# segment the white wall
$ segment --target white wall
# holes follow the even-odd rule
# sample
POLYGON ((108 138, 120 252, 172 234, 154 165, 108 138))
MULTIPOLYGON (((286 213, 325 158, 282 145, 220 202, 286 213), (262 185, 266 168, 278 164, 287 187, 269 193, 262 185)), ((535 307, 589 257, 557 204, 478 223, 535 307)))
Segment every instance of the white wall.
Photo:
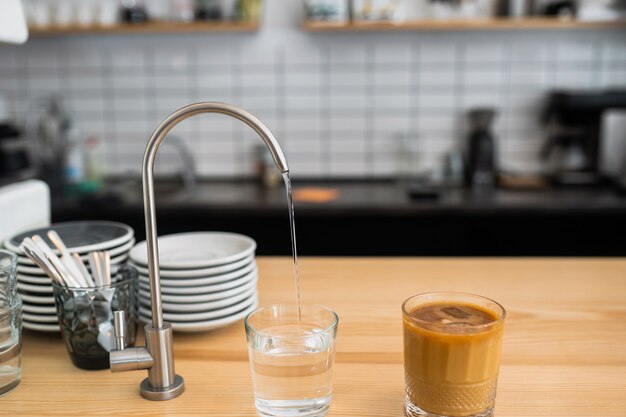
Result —
MULTIPOLYGON (((103 138, 108 174, 138 172, 145 141, 161 119, 180 106, 202 100, 224 101, 245 107, 267 123, 285 147, 294 177, 390 176, 397 170, 394 134, 407 130, 418 131, 427 166, 438 166, 443 153, 457 146, 463 136, 463 113, 472 106, 494 106, 500 111, 495 130, 500 139, 501 165, 506 169, 529 172, 539 171, 538 152, 542 138, 538 120, 544 93, 555 88, 626 87, 626 34, 623 30, 448 32, 317 34, 299 30, 303 10, 298 0, 268 0, 262 31, 251 34, 208 34, 140 36, 94 36, 36 39, 21 47, 0 47, 0 93, 10 98, 16 116, 21 119, 29 101, 47 94, 61 92, 82 132, 103 138)), ((207 115, 182 123, 175 131, 194 149, 202 176, 249 175, 252 171, 253 145, 261 142, 246 128, 222 116, 207 115)), ((179 162, 164 149, 161 161, 162 168, 171 169, 179 162)))

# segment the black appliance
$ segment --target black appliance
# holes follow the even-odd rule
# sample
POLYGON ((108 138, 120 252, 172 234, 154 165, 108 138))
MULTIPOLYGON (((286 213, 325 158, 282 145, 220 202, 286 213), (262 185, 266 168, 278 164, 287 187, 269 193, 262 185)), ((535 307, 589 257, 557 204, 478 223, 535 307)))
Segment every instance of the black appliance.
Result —
POLYGON ((570 185, 574 186, 595 185, 602 183, 605 179, 601 173, 600 160, 602 116, 608 109, 626 109, 626 90, 601 90, 597 91, 555 91, 549 95, 543 117, 543 122, 547 129, 547 136, 541 151, 541 156, 545 166, 545 174, 548 180, 555 185, 570 185))
POLYGON ((6 113, 6 107, 3 102, 0 105, 0 185, 34 177, 35 173, 27 146, 21 131, 14 126, 10 121, 6 113))
POLYGON ((470 127, 469 134, 467 139, 466 158, 466 183, 469 187, 479 189, 488 189, 492 188, 496 185, 497 177, 497 164, 495 138, 492 132, 491 126, 496 116, 496 111, 488 108, 472 109, 468 113, 468 119, 470 127))

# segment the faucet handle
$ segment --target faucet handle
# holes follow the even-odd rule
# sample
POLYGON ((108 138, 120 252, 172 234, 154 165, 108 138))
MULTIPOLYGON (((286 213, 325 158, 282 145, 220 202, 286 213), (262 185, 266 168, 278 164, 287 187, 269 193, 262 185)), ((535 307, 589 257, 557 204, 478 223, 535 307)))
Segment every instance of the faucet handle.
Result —
POLYGON ((126 345, 126 332, 125 313, 122 309, 122 311, 114 311, 114 327, 116 343, 116 349, 120 351, 125 349, 126 345))

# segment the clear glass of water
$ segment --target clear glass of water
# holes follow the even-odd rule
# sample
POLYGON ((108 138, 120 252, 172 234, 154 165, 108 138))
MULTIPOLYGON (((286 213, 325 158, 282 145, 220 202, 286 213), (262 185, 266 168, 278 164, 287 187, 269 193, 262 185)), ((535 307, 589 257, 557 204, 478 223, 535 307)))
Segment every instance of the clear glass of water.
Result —
POLYGON ((22 305, 20 296, 16 296, 8 303, 0 304, 0 396, 7 394, 19 385, 21 381, 21 327, 22 305))
POLYGON ((337 334, 338 317, 335 312, 325 307, 316 305, 302 305, 299 312, 297 305, 277 304, 259 308, 246 317, 245 324, 257 414, 264 417, 314 417, 323 416, 328 413, 332 398, 332 373, 335 355, 335 342, 337 334))
POLYGON ((10 305, 14 298, 16 298, 17 290, 16 280, 17 256, 15 253, 5 250, 0 250, 0 306, 4 307, 10 305))

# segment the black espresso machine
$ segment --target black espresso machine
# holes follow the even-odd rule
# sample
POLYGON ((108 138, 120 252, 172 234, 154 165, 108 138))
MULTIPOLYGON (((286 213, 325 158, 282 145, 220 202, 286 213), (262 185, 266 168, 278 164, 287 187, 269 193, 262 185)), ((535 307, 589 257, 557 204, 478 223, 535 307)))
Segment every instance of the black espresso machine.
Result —
MULTIPOLYGON (((585 186, 602 184, 609 180, 615 182, 616 178, 609 179, 603 173, 601 157, 603 144, 602 125, 604 116, 607 112, 618 109, 626 109, 626 89, 619 90, 555 91, 549 95, 543 117, 543 122, 547 129, 547 136, 541 152, 541 156, 545 166, 545 173, 547 178, 553 185, 562 186, 585 186)), ((626 155, 622 155, 624 162, 626 162, 626 155)))

